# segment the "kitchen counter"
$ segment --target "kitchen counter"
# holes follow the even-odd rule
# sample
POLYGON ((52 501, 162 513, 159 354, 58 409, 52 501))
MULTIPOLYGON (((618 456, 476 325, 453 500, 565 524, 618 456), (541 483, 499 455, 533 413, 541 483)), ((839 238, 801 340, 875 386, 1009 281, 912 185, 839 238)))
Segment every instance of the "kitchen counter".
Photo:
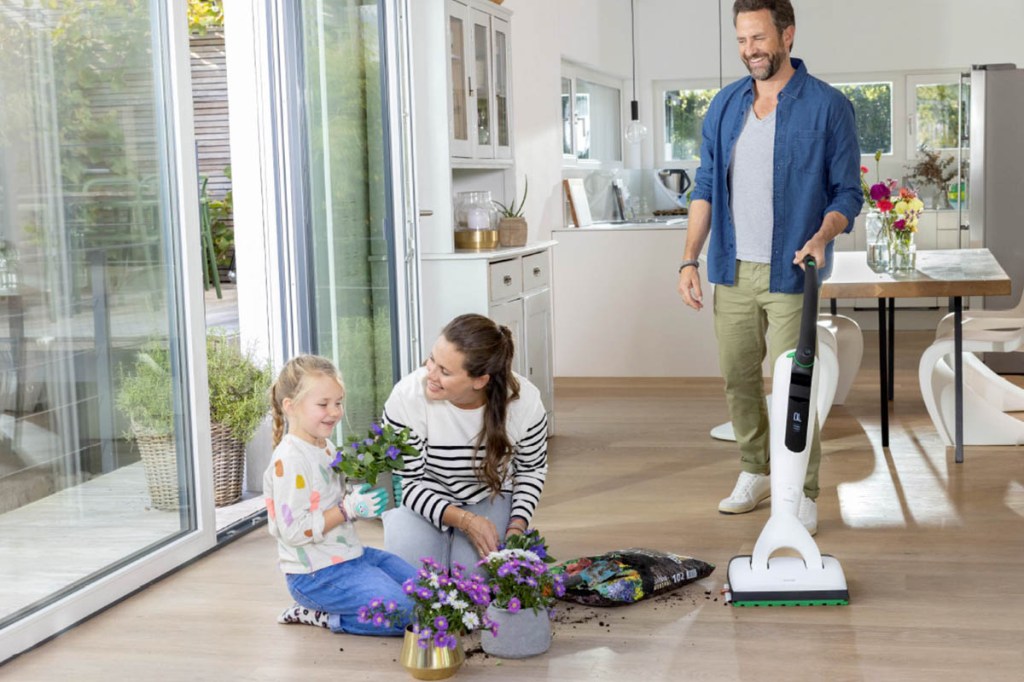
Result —
POLYGON ((594 231, 598 232, 617 231, 658 230, 672 230, 685 229, 687 225, 687 216, 666 216, 657 218, 634 221, 605 221, 597 222, 585 227, 569 227, 553 229, 553 232, 587 232, 594 231))
POLYGON ((686 224, 633 223, 625 225, 596 226, 556 230, 558 245, 554 250, 554 318, 555 332, 554 373, 556 377, 715 377, 720 376, 711 307, 711 287, 704 283, 705 308, 699 313, 685 306, 676 291, 679 264, 686 237, 686 224))

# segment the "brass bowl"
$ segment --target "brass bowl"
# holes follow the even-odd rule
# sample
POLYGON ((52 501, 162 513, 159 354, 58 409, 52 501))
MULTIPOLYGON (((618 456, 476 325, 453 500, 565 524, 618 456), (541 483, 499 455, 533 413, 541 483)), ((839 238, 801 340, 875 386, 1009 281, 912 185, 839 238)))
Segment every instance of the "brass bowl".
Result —
POLYGON ((484 230, 456 230, 454 233, 454 242, 455 248, 459 250, 476 251, 493 250, 499 246, 499 230, 495 229, 486 229, 484 230))
POLYGON ((418 647, 418 637, 409 625, 406 629, 400 659, 402 666, 410 673, 413 678, 420 680, 437 680, 449 678, 456 673, 465 660, 465 656, 461 641, 454 650, 443 647, 429 646, 425 649, 418 647))

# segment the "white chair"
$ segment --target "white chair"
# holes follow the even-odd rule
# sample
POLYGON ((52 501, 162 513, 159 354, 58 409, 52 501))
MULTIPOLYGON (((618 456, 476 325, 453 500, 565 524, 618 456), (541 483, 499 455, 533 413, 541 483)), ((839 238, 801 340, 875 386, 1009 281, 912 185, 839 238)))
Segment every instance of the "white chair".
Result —
MULTIPOLYGON (((962 315, 962 329, 965 331, 973 329, 997 329, 1014 328, 1024 326, 1024 293, 1014 308, 1003 310, 973 310, 964 311, 962 315)), ((937 326, 936 337, 944 337, 953 333, 954 313, 949 313, 942 318, 937 326)))
POLYGON ((830 332, 836 341, 838 368, 837 385, 833 405, 843 405, 859 370, 863 355, 864 344, 861 330, 858 324, 852 319, 842 315, 820 314, 818 319, 819 329, 824 329, 830 332))
MULTIPOLYGON (((820 373, 817 411, 819 428, 823 427, 832 406, 835 402, 840 371, 840 363, 838 359, 837 338, 832 325, 823 325, 819 320, 818 351, 816 368, 820 373)), ((713 428, 710 433, 712 438, 725 441, 736 441, 732 422, 728 421, 713 428)), ((770 417, 771 394, 767 394, 766 399, 770 417)), ((860 346, 862 351, 863 345, 862 340, 860 346)), ((850 321, 856 327, 856 322, 850 321)), ((859 356, 856 364, 859 366, 859 356)))
MULTIPOLYGON (((1024 390, 991 371, 972 353, 983 352, 1010 352, 1020 350, 1024 341, 1024 327, 1009 329, 970 328, 965 325, 963 332, 963 445, 1024 445, 1024 422, 1006 413, 1024 410, 1024 390)), ((919 384, 928 413, 946 446, 953 445, 955 424, 955 383, 951 357, 955 351, 952 327, 948 328, 922 355, 919 366, 919 384)))

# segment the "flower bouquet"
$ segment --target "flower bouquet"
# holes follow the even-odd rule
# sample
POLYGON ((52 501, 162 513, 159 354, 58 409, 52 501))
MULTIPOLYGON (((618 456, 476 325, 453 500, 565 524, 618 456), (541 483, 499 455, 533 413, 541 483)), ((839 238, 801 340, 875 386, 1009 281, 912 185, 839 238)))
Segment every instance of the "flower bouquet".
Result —
POLYGON ((385 472, 403 469, 404 458, 419 455, 418 451, 408 444, 410 432, 408 428, 397 430, 390 425, 381 425, 375 422, 371 426, 367 437, 353 440, 348 446, 338 450, 331 464, 333 469, 349 478, 365 481, 372 486, 376 484, 378 476, 385 472))
POLYGON ((489 579, 492 599, 487 611, 490 619, 499 624, 498 632, 482 638, 481 643, 485 651, 492 655, 509 658, 519 658, 543 653, 550 646, 551 632, 549 613, 556 598, 564 595, 563 576, 552 574, 547 566, 555 561, 548 553, 544 539, 535 528, 524 534, 509 536, 504 546, 489 554, 479 562, 489 579))
MULTIPOLYGON (((924 207, 916 192, 906 187, 899 187, 896 180, 890 179, 869 186, 865 178, 868 168, 861 166, 861 183, 866 202, 870 208, 868 220, 868 242, 869 264, 873 267, 880 264, 880 255, 875 247, 884 242, 886 246, 889 270, 914 270, 914 250, 913 236, 917 231, 918 220, 924 207), (872 234, 872 226, 876 223, 877 234, 872 234)), ((877 176, 877 164, 882 154, 879 150, 875 155, 877 176)))

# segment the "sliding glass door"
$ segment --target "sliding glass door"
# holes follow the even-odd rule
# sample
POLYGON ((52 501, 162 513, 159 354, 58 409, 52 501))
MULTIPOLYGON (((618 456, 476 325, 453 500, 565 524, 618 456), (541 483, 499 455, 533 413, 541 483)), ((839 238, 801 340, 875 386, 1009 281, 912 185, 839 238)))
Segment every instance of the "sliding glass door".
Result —
MULTIPOLYGON (((59 601, 113 575, 120 569, 198 527, 188 391, 191 366, 183 336, 185 286, 181 283, 178 157, 168 99, 168 32, 164 3, 114 0, 0 0, 0 551, 0 663, 11 651, 6 638, 21 621, 58 608, 59 601)), ((64 627, 83 615, 66 611, 53 619, 64 627)))

